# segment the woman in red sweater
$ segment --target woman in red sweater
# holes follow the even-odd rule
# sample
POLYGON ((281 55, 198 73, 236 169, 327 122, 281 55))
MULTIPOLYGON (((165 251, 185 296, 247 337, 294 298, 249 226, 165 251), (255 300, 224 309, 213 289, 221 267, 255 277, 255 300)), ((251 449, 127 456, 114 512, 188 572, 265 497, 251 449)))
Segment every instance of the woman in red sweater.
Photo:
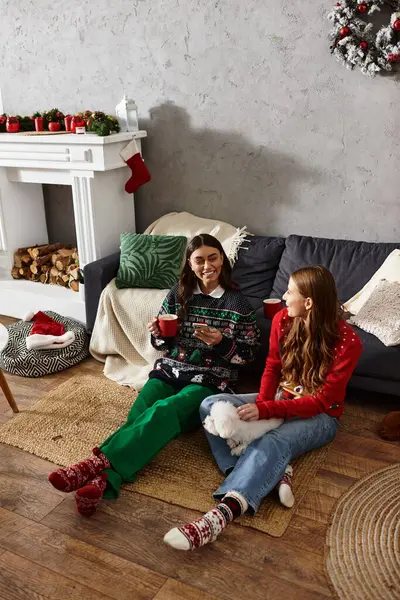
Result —
POLYGON ((214 540, 231 521, 245 513, 254 514, 263 499, 281 480, 289 463, 300 455, 329 443, 335 436, 340 417, 343 412, 346 387, 361 353, 362 345, 354 330, 343 320, 334 278, 324 266, 310 266, 295 271, 290 278, 287 291, 284 296, 286 307, 275 316, 272 322, 269 351, 258 394, 211 396, 203 401, 200 410, 202 421, 209 414, 213 403, 219 400, 227 400, 234 404, 241 419, 247 421, 277 417, 285 418, 283 424, 251 443, 240 458, 232 456, 226 440, 206 433, 215 459, 226 478, 213 496, 221 502, 199 520, 169 531, 164 538, 165 543, 182 550, 194 549, 214 540))

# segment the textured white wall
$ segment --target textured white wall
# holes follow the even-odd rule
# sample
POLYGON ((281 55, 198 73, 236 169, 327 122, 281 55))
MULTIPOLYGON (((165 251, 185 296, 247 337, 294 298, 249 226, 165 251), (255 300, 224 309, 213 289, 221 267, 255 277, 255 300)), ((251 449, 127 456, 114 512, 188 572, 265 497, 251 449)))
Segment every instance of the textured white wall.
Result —
POLYGON ((93 1, 1 0, 0 81, 5 111, 24 113, 56 106, 69 111, 90 108, 112 111, 125 91, 137 100, 142 125, 150 135, 143 149, 154 179, 137 194, 137 216, 140 229, 168 210, 189 210, 200 215, 225 219, 237 225, 247 224, 255 233, 284 234, 297 233, 357 239, 396 241, 400 239, 399 164, 399 79, 378 77, 371 81, 358 72, 348 72, 330 56, 326 16, 334 0, 199 0, 187 3, 182 0, 102 0, 93 1))

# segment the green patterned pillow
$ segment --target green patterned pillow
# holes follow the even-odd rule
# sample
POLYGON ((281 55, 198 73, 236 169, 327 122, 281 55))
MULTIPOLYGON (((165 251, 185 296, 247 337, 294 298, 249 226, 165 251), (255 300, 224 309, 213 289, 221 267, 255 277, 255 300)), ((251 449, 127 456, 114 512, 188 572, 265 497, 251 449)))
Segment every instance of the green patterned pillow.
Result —
POLYGON ((145 288, 169 289, 178 281, 182 264, 183 258, 187 243, 187 238, 182 236, 169 236, 140 234, 122 233, 120 237, 120 245, 121 253, 120 264, 116 280, 117 288, 128 288, 132 287, 145 288))

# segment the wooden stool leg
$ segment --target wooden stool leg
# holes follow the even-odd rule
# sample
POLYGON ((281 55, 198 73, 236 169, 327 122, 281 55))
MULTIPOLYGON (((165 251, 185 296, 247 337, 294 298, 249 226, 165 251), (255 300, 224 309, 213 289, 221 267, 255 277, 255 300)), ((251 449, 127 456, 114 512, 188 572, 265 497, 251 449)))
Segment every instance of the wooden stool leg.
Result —
POLYGON ((0 369, 0 386, 3 391, 6 398, 8 402, 14 413, 18 413, 20 411, 19 410, 13 396, 2 371, 0 369))

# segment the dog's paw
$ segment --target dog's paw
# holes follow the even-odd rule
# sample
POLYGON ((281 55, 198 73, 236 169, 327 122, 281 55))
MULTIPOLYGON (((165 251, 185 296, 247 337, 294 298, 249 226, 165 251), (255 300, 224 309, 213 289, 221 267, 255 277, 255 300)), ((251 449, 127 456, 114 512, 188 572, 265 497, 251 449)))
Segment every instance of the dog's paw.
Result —
POLYGON ((231 454, 234 456, 241 456, 247 448, 248 444, 242 443, 240 443, 231 449, 231 454))
POLYGON ((227 438, 226 441, 230 449, 234 449, 238 444, 238 442, 232 438, 227 438))
POLYGON ((214 420, 210 415, 205 418, 203 425, 207 432, 215 436, 219 436, 219 434, 215 426, 214 420))

